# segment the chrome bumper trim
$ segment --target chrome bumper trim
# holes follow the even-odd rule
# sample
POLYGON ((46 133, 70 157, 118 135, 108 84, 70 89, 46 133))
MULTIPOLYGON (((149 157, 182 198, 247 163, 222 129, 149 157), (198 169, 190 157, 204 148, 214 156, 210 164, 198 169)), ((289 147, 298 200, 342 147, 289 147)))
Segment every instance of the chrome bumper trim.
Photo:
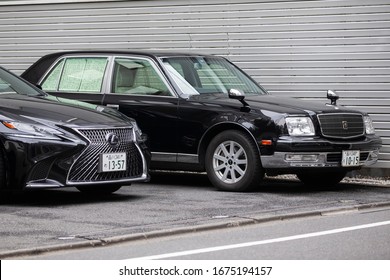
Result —
MULTIPOLYGON (((301 152, 297 153, 291 152, 276 152, 271 156, 261 156, 262 166, 267 169, 284 168, 290 168, 294 167, 301 168, 326 167, 341 167, 341 163, 338 161, 327 161, 327 157, 331 154, 336 154, 333 152, 318 152, 320 153, 312 152, 307 152, 305 153, 301 152), (317 161, 289 161, 285 159, 287 155, 318 155, 317 161)), ((361 151, 361 153, 368 153, 367 158, 363 161, 361 161, 358 167, 363 166, 367 166, 372 165, 376 163, 378 159, 379 150, 374 150, 370 151, 361 151)))

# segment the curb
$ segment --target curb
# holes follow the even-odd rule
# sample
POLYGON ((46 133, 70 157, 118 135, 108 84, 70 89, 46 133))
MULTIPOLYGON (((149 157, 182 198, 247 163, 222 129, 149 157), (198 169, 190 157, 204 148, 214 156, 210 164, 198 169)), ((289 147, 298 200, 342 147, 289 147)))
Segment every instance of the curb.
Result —
POLYGON ((339 207, 321 210, 300 212, 289 214, 284 214, 266 217, 262 216, 247 218, 241 218, 233 217, 235 220, 227 222, 213 223, 210 224, 176 228, 167 230, 160 230, 143 233, 129 234, 93 240, 75 242, 68 244, 54 245, 38 247, 27 249, 23 249, 10 251, 0 252, 0 259, 17 257, 38 255, 51 252, 65 250, 88 248, 104 246, 125 242, 150 239, 154 238, 163 237, 181 234, 192 233, 228 228, 251 225, 276 221, 288 220, 309 217, 332 215, 333 214, 359 211, 363 210, 387 207, 390 207, 390 201, 378 202, 351 206, 339 207))

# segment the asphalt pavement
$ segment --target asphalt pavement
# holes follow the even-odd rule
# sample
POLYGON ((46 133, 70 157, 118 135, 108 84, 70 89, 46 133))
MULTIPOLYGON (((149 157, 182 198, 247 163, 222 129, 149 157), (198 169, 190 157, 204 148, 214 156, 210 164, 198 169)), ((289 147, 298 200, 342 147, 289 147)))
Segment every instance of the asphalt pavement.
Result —
POLYGON ((204 175, 194 174, 153 174, 152 181, 146 184, 135 184, 118 192, 107 198, 98 198, 88 197, 74 190, 43 191, 27 193, 0 201, 1 216, 0 229, 0 259, 12 258, 39 254, 51 251, 102 246, 128 241, 146 239, 177 234, 264 223, 271 221, 293 219, 314 216, 320 216, 335 212, 354 211, 383 207, 390 207, 390 185, 388 180, 368 178, 348 178, 336 188, 320 189, 305 187, 297 181, 288 177, 272 178, 267 179, 262 189, 252 193, 233 193, 216 191, 204 175))

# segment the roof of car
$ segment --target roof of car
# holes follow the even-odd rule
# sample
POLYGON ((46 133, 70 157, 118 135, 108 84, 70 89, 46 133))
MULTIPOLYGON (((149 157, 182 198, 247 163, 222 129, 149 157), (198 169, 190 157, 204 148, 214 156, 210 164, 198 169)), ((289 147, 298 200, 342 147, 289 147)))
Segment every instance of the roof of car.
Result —
POLYGON ((182 57, 189 56, 208 56, 208 55, 196 53, 186 52, 168 51, 146 50, 74 50, 72 51, 63 51, 50 53, 43 56, 39 59, 21 74, 21 77, 29 81, 35 85, 47 69, 47 68, 51 66, 54 61, 63 56, 90 55, 121 55, 125 56, 132 55, 146 56, 153 59, 157 57, 168 57, 178 56, 182 57))
POLYGON ((81 50, 77 51, 70 51, 56 52, 49 54, 43 57, 53 56, 58 57, 66 55, 90 54, 101 54, 110 55, 114 54, 127 55, 136 55, 153 56, 157 57, 168 56, 207 56, 207 54, 194 53, 190 52, 165 51, 151 50, 81 50))

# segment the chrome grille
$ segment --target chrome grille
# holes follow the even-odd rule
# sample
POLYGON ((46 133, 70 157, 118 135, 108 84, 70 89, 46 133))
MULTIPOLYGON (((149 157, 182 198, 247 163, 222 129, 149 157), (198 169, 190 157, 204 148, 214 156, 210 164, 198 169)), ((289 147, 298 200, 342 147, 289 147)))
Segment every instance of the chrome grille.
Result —
POLYGON ((341 113, 339 114, 322 114, 318 115, 319 125, 320 123, 321 131, 323 136, 333 138, 346 139, 358 137, 364 135, 364 122, 362 114, 341 113))
POLYGON ((72 167, 67 180, 71 183, 83 183, 90 182, 113 181, 140 177, 143 173, 143 162, 142 157, 134 142, 132 140, 132 128, 121 128, 119 129, 98 129, 100 130, 90 129, 78 130, 78 132, 88 139, 90 143, 75 162, 72 167), (103 172, 98 173, 99 161, 99 155, 103 153, 117 153, 120 152, 125 152, 127 156, 127 170, 123 171, 103 172), (106 134, 113 133, 118 136, 120 140, 118 145, 114 147, 110 145, 106 139, 106 134))

